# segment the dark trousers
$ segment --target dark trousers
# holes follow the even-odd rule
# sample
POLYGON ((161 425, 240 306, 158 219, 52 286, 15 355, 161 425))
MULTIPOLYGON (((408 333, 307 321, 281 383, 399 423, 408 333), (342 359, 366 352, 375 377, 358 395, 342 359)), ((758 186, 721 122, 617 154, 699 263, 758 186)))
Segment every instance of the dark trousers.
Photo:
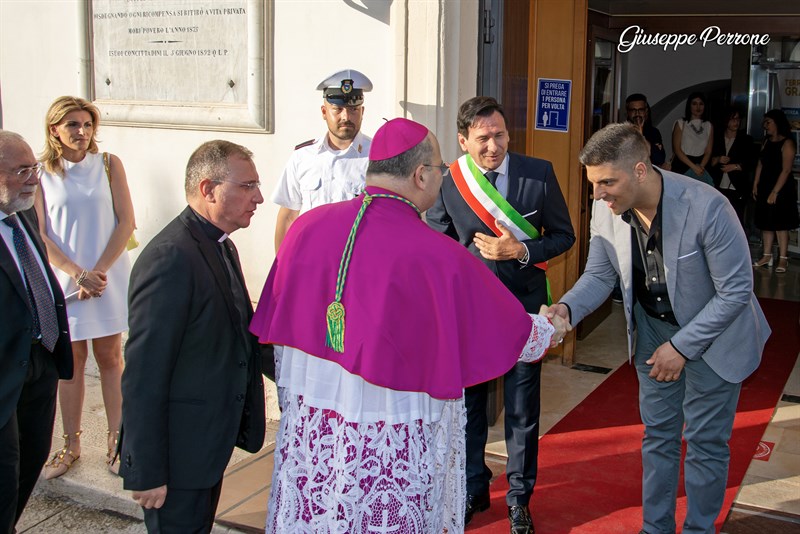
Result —
POLYGON ((740 193, 736 190, 726 189, 718 189, 729 201, 735 211, 740 222, 744 226, 744 212, 747 199, 740 193))
POLYGON ((158 509, 144 509, 144 521, 149 534, 208 534, 212 529, 222 487, 222 478, 212 488, 184 490, 167 488, 167 495, 163 506, 158 509))
POLYGON ((26 505, 50 451, 55 414, 58 374, 53 356, 39 344, 32 345, 26 377, 17 406, 17 410, 0 429, 0 533, 14 533, 14 527, 26 505))
MULTIPOLYGON (((537 474, 539 418, 540 414, 540 394, 541 362, 533 363, 518 363, 504 375, 504 414, 505 438, 508 456, 506 471, 509 487, 506 497, 507 505, 527 505, 532 494, 537 474)), ((485 464, 484 455, 488 432, 488 421, 486 412, 488 383, 483 383, 465 389, 465 401, 467 413, 466 436, 466 461, 467 493, 474 495, 488 492, 492 472, 485 464)))

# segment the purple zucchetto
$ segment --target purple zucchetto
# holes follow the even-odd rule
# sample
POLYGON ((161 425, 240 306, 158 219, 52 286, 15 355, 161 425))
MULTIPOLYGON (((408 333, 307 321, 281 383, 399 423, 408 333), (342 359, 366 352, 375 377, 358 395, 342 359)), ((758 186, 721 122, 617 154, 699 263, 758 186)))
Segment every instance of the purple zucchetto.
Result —
POLYGON ((372 141, 369 154, 369 161, 381 161, 395 157, 415 147, 425 139, 429 132, 428 128, 416 122, 403 118, 395 118, 385 123, 375 134, 372 141))

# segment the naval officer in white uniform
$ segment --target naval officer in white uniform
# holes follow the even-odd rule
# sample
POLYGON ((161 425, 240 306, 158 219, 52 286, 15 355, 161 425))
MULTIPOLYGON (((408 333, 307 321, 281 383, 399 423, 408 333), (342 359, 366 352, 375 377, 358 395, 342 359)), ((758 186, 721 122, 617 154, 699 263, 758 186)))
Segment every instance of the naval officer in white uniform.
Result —
POLYGON ((275 240, 276 253, 293 221, 302 213, 320 205, 351 199, 361 193, 364 187, 371 138, 360 132, 364 109, 364 92, 372 91, 372 82, 361 72, 351 69, 345 69, 329 76, 316 87, 323 92, 322 117, 327 123, 328 131, 320 137, 297 145, 286 166, 270 199, 280 207, 276 223, 275 240))

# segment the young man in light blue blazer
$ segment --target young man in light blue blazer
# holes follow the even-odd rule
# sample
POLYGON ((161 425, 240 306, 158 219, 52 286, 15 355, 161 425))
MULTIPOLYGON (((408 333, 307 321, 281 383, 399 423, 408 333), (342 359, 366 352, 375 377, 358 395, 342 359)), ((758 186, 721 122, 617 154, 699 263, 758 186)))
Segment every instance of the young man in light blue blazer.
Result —
POLYGON ((711 187, 690 178, 652 167, 645 138, 629 124, 612 124, 593 135, 579 155, 594 190, 590 248, 585 271, 572 289, 550 310, 576 324, 604 302, 612 290, 619 274, 628 329, 628 348, 638 373, 640 413, 645 429, 642 450, 643 472, 643 533, 675 533, 675 509, 680 467, 682 435, 688 443, 684 469, 688 508, 683 533, 712 533, 724 499, 730 454, 728 446, 741 384, 758 366, 770 329, 753 293, 753 282, 748 243, 735 213, 727 199, 711 187))

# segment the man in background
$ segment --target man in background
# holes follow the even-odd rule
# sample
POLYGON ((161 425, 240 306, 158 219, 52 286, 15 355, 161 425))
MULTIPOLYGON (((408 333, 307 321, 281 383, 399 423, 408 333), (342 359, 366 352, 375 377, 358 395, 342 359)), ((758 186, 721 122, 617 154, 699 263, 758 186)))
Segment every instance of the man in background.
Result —
POLYGON ((644 94, 638 93, 630 94, 626 99, 626 105, 627 121, 635 126, 648 142, 650 146, 650 159, 652 164, 661 167, 664 165, 666 157, 662 137, 659 130, 652 125, 652 120, 650 114, 650 107, 644 94))
POLYGON ((364 110, 364 93, 372 90, 372 83, 365 75, 355 69, 346 69, 333 74, 321 82, 316 88, 323 91, 322 117, 326 122, 328 130, 323 136, 297 145, 285 168, 273 193, 271 200, 280 207, 276 222, 275 247, 277 251, 290 225, 301 214, 316 206, 354 198, 363 191, 371 138, 360 132, 364 110))

